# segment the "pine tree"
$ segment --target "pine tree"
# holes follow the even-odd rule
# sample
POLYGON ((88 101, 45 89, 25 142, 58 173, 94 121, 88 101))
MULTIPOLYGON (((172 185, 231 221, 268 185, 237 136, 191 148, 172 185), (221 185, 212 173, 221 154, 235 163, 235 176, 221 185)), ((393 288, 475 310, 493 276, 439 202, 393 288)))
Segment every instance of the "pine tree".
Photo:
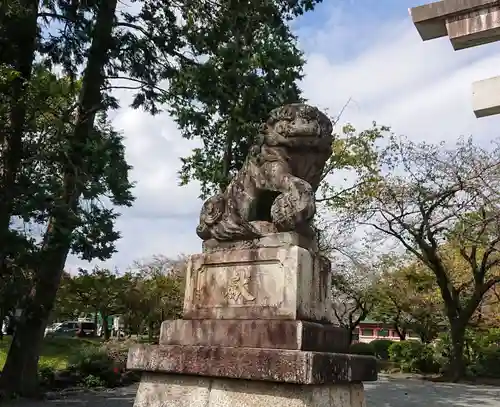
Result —
POLYGON ((297 82, 302 78, 303 56, 287 22, 307 10, 312 10, 317 1, 300 2, 275 0, 263 1, 250 1, 237 0, 217 5, 206 1, 194 2, 183 11, 184 29, 189 53, 197 63, 182 60, 172 81, 168 94, 171 110, 185 138, 201 140, 203 147, 195 149, 189 157, 182 157, 181 184, 184 185, 193 180, 200 181, 203 198, 227 185, 234 174, 241 166, 261 123, 272 109, 278 106, 303 100, 297 82))
MULTIPOLYGON (((32 104, 32 117, 24 116, 21 145, 26 165, 16 176, 16 194, 12 201, 19 203, 8 211, 9 219, 15 214, 26 222, 42 225, 42 238, 35 242, 31 239, 31 251, 24 259, 33 277, 32 286, 23 304, 23 309, 1 378, 1 384, 6 391, 29 395, 37 393, 37 366, 44 329, 53 306, 68 252, 72 251, 85 260, 109 258, 114 251, 114 241, 120 236, 112 227, 118 214, 113 209, 99 204, 102 195, 110 197, 111 206, 129 206, 133 200, 127 175, 129 168, 125 160, 122 139, 109 125, 106 112, 119 106, 111 91, 126 81, 134 83, 135 97, 133 107, 142 107, 154 114, 159 111, 158 100, 163 91, 158 86, 161 80, 166 79, 170 71, 168 57, 175 55, 178 47, 174 15, 167 2, 144 1, 138 14, 131 15, 117 9, 117 0, 96 0, 83 3, 59 0, 36 9, 37 17, 32 23, 38 33, 42 24, 59 23, 63 28, 50 30, 37 38, 35 49, 46 67, 62 66, 67 83, 58 89, 67 103, 61 111, 47 105, 44 111, 32 104), (50 125, 51 137, 37 137, 44 129, 41 122, 35 119, 41 115, 52 115, 53 119, 50 125), (34 128, 28 131, 28 124, 34 128)), ((39 91, 31 80, 25 79, 28 89, 35 93, 39 91)), ((51 87, 58 88, 58 80, 51 78, 51 87)), ((7 161, 11 154, 5 151, 4 157, 7 161)), ((30 93, 25 90, 23 97, 30 93)))

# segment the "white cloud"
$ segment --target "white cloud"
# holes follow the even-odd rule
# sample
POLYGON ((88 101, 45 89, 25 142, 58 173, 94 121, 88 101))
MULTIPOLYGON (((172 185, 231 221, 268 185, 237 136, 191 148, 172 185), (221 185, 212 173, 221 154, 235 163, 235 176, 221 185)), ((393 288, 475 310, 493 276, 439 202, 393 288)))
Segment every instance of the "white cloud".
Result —
POLYGON ((332 8, 332 18, 313 34, 303 40, 308 49, 303 87, 306 96, 311 102, 329 110, 332 115, 339 112, 348 99, 353 98, 342 117, 342 121, 351 121, 358 127, 367 126, 373 120, 391 126, 395 132, 402 133, 416 140, 451 140, 463 134, 470 134, 482 138, 492 137, 494 127, 500 120, 497 116, 476 120, 471 107, 471 82, 500 74, 500 62, 499 43, 471 49, 455 52, 446 38, 423 42, 408 17, 403 17, 399 20, 388 20, 375 24, 357 20, 357 15, 344 13, 332 8), (337 24, 338 20, 343 22, 339 28, 337 24))
MULTIPOLYGON (((180 158, 189 154, 193 147, 198 146, 199 142, 186 140, 182 138, 176 124, 168 114, 163 113, 153 117, 143 111, 130 108, 130 95, 119 95, 123 107, 113 116, 113 123, 116 129, 122 132, 125 137, 127 163, 133 166, 130 177, 136 184, 133 192, 136 197, 133 207, 123 209, 116 226, 123 236, 117 243, 117 253, 105 265, 123 270, 135 260, 157 254, 162 254, 173 257, 181 253, 192 253, 200 250, 201 242, 195 233, 201 202, 198 198, 199 186, 196 182, 183 187, 179 186, 178 174, 181 164, 180 158)), ((74 271, 79 267, 89 267, 89 263, 81 262, 72 255, 67 261, 67 269, 74 271)))
MULTIPOLYGON (((495 136, 500 123, 500 117, 475 119, 471 105, 471 82, 500 74, 500 43, 487 45, 479 48, 455 52, 446 38, 423 43, 404 8, 398 20, 371 20, 369 10, 360 16, 357 8, 356 13, 324 5, 315 12, 330 15, 321 26, 299 26, 298 35, 308 60, 302 87, 310 103, 329 110, 332 115, 337 114, 348 99, 353 98, 342 118, 360 129, 375 120, 381 124, 390 125, 396 133, 404 134, 413 139, 430 141, 453 140, 462 135, 472 135, 485 141, 495 136)), ((124 108, 115 117, 114 124, 125 133, 128 160, 134 167, 132 177, 137 183, 136 193, 137 201, 133 208, 124 212, 117 225, 123 236, 118 245, 119 251, 108 264, 123 268, 135 259, 159 253, 171 256, 198 251, 202 244, 194 232, 201 203, 198 199, 198 185, 178 186, 177 172, 180 167, 179 157, 187 154, 196 143, 183 140, 175 124, 167 114, 151 117, 144 113, 124 108)), ((71 269, 79 262, 72 258, 67 261, 71 269)))
POLYGON ((114 125, 126 135, 127 161, 134 167, 132 173, 132 180, 136 182, 135 194, 138 198, 130 213, 138 217, 152 217, 192 215, 198 211, 199 204, 196 199, 199 194, 199 187, 197 183, 184 187, 178 187, 178 171, 181 165, 180 158, 189 154, 193 147, 199 144, 181 138, 176 125, 166 113, 153 117, 141 111, 127 108, 121 111, 114 121, 114 125))

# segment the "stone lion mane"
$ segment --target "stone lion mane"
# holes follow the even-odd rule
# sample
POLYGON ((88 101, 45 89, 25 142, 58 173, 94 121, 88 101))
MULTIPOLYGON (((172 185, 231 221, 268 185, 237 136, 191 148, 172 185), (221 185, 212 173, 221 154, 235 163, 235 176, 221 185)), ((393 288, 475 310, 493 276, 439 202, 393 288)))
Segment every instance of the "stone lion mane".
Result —
POLYGON ((243 167, 232 180, 226 190, 209 198, 203 205, 197 230, 198 236, 204 240, 215 239, 219 241, 231 241, 252 239, 272 231, 276 232, 295 231, 306 234, 310 234, 310 224, 316 211, 314 194, 319 185, 325 164, 332 153, 332 124, 328 117, 316 108, 305 104, 297 103, 279 107, 270 112, 268 120, 260 126, 260 130, 255 143, 251 146, 243 167))

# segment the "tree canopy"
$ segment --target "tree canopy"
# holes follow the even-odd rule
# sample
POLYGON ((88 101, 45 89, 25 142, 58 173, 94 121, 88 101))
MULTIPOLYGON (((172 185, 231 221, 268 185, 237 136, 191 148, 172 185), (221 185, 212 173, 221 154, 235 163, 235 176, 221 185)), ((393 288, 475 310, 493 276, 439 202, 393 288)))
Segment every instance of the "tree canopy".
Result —
POLYGON ((185 9, 183 14, 187 40, 187 47, 192 58, 180 60, 180 67, 171 80, 168 99, 172 101, 170 110, 180 127, 183 137, 201 141, 202 147, 194 149, 190 156, 182 158, 181 181, 183 185, 193 180, 200 181, 202 197, 227 186, 232 176, 240 169, 261 124, 271 110, 281 105, 303 100, 297 82, 302 78, 303 56, 287 22, 305 11, 313 9, 318 0, 298 1, 270 0, 266 1, 238 1, 215 5, 205 2, 204 6, 185 9))
MULTIPOLYGON (((96 0, 84 2, 60 0, 16 0, 0 4, 0 170, 0 283, 27 282, 22 299, 22 313, 0 382, 5 391, 29 395, 37 392, 37 363, 45 325, 52 312, 60 281, 68 282, 62 271, 68 254, 72 252, 85 261, 110 259, 115 250, 114 243, 120 236, 114 225, 120 207, 131 206, 133 199, 122 138, 109 123, 109 112, 121 106, 114 89, 128 90, 133 98, 132 106, 154 114, 170 109, 182 123, 198 123, 189 110, 199 102, 212 121, 219 114, 231 129, 240 126, 234 143, 232 156, 239 157, 250 134, 241 131, 241 123, 252 123, 275 104, 295 100, 296 84, 303 61, 288 27, 290 20, 314 7, 318 0, 237 1, 220 5, 210 0, 132 2, 135 7, 125 8, 116 0, 96 0), (268 94, 270 104, 261 106, 268 94)), ((2 313, 19 305, 5 292, 0 299, 2 313)), ((224 182, 219 170, 206 164, 219 185, 224 182)), ((238 161, 228 163, 222 172, 229 175, 238 161)))
POLYGON ((429 343, 436 338, 438 334, 445 326, 445 317, 443 313, 443 306, 441 297, 433 275, 426 266, 405 256, 384 256, 382 267, 383 271, 379 279, 374 286, 374 295, 377 299, 371 314, 373 318, 391 325, 398 334, 400 340, 404 340, 410 332, 414 333, 425 343, 429 343))
POLYGON ((342 219, 345 224, 361 226, 388 238, 413 256, 414 260, 426 266, 433 274, 444 304, 446 316, 451 328, 454 350, 451 368, 455 375, 461 376, 464 370, 462 357, 463 339, 466 327, 484 297, 500 280, 498 272, 499 258, 499 187, 500 151, 496 142, 489 148, 480 147, 470 139, 460 139, 454 147, 443 144, 414 143, 403 138, 391 137, 386 148, 379 152, 378 173, 366 174, 354 189, 345 192, 334 207, 342 213, 342 219), (458 275, 454 272, 457 257, 465 267, 458 275))

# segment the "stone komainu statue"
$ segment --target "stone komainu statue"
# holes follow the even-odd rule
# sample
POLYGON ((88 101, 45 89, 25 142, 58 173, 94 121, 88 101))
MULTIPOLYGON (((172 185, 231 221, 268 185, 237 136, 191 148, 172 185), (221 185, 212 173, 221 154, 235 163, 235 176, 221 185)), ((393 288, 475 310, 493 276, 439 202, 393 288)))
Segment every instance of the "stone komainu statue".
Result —
POLYGON ((279 232, 295 231, 307 235, 311 234, 311 222, 315 212, 315 192, 318 187, 325 164, 332 153, 332 124, 328 117, 316 108, 305 104, 296 103, 283 106, 271 111, 268 120, 261 126, 256 142, 251 147, 243 166, 230 183, 225 191, 209 198, 202 207, 197 233, 202 240, 232 241, 253 239, 264 234, 262 225, 268 233, 272 231, 279 232))

